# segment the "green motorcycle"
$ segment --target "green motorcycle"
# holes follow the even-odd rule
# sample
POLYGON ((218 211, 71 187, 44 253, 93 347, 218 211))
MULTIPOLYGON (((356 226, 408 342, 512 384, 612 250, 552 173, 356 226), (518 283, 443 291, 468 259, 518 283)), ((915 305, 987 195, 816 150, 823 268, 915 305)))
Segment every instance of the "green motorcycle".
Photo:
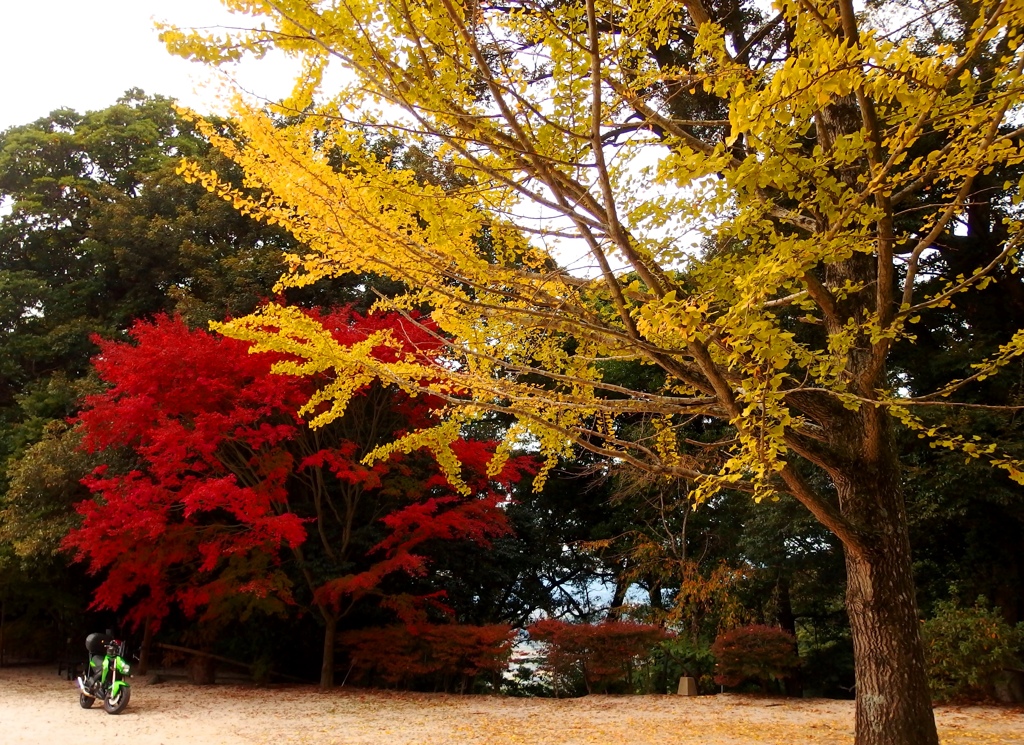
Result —
POLYGON ((103 708, 109 714, 119 714, 128 704, 130 697, 130 685, 128 681, 131 671, 130 666, 125 659, 125 643, 100 634, 90 634, 86 641, 86 646, 89 653, 88 669, 86 674, 77 678, 77 683, 80 689, 80 704, 82 708, 91 708, 97 700, 102 701, 103 708))

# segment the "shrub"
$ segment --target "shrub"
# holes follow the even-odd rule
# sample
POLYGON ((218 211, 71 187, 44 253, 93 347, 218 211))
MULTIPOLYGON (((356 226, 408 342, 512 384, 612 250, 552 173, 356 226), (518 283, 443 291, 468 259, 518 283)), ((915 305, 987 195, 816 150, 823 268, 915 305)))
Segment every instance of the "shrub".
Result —
POLYGON ((617 621, 609 621, 598 624, 574 624, 547 618, 528 627, 531 639, 547 644, 542 668, 555 677, 556 692, 575 689, 580 681, 587 692, 631 689, 634 672, 647 661, 656 645, 669 637, 669 633, 659 626, 617 621))
POLYGON ((989 695, 995 679, 1006 666, 1017 666, 1015 657, 1024 642, 1024 625, 1010 626, 1001 616, 998 610, 988 608, 984 598, 979 598, 973 607, 964 608, 954 600, 937 603, 934 617, 924 622, 922 628, 929 681, 933 697, 938 700, 969 697, 983 697, 989 695))
POLYGON ((404 688, 431 688, 464 692, 469 684, 480 676, 496 676, 506 669, 511 652, 514 632, 509 625, 476 626, 452 624, 420 624, 411 626, 401 625, 352 631, 340 635, 340 644, 347 649, 354 678, 370 684, 377 682, 404 688))
POLYGON ((737 686, 746 681, 757 681, 765 690, 770 681, 780 681, 793 675, 800 665, 797 652, 796 639, 789 633, 780 628, 761 625, 749 625, 719 635, 712 646, 712 650, 717 660, 715 682, 726 686, 737 686))

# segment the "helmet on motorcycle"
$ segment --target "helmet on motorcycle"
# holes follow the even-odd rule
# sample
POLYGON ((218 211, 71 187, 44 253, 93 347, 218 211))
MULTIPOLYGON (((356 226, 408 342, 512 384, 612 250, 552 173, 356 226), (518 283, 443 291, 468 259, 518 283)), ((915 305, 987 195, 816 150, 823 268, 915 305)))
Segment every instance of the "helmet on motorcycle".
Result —
POLYGON ((88 651, 92 655, 103 655, 105 652, 105 645, 111 640, 109 636, 98 633, 94 633, 87 636, 85 643, 88 651))

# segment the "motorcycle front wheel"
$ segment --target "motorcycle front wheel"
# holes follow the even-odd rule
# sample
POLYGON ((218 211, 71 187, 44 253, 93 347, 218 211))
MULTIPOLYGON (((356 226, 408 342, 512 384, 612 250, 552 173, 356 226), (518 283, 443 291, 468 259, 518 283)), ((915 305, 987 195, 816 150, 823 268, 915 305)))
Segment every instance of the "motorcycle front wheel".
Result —
POLYGON ((122 687, 116 696, 110 694, 103 700, 103 708, 109 714, 119 714, 128 704, 130 697, 130 689, 127 685, 122 687))
POLYGON ((94 698, 83 693, 80 693, 80 700, 79 700, 81 708, 86 709, 91 708, 95 702, 95 698, 94 698))

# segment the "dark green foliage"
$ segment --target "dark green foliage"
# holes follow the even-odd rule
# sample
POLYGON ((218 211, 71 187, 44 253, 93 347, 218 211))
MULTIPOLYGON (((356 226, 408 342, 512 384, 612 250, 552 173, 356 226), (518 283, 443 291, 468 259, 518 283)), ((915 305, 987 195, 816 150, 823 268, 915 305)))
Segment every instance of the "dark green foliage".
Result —
MULTIPOLYGON (((664 640, 654 651, 655 660, 665 668, 665 679, 669 684, 681 677, 692 677, 696 679, 699 693, 706 694, 713 693, 718 689, 714 684, 713 676, 715 665, 715 657, 711 649, 711 644, 704 639, 694 641, 684 634, 664 640)), ((658 692, 673 692, 670 690, 658 692)))
MULTIPOLYGON (((950 583, 957 584, 960 600, 969 603, 982 594, 994 600, 1010 622, 1024 621, 1024 488, 978 460, 965 463, 964 455, 930 447, 928 440, 904 431, 900 445, 905 472, 904 487, 921 610, 926 617, 946 595, 950 583)), ((1024 323, 1024 283, 1013 261, 995 268, 990 285, 957 297, 955 303, 925 310, 913 328, 914 339, 897 343, 892 350, 891 387, 916 395, 936 390, 945 381, 969 378, 977 370, 972 366, 993 355, 1024 323)), ((957 226, 932 245, 917 280, 921 297, 940 291, 947 278, 971 272, 974 262, 984 263, 995 257, 1006 240, 1011 220, 1020 218, 1019 187, 1023 167, 1018 163, 977 174, 957 226)), ((1000 450, 1018 459, 1024 456, 1024 439, 1019 412, 929 407, 914 410, 930 427, 947 426, 999 444, 1000 450)), ((942 24, 916 20, 901 31, 927 54, 943 43, 963 49, 965 30, 978 20, 981 5, 960 0, 941 6, 942 24)), ((954 396, 965 403, 1014 407, 1024 402, 1024 365, 1017 359, 1001 374, 961 387, 954 396)), ((939 181, 907 203, 898 218, 899 229, 922 230, 920 206, 950 198, 953 185, 939 181)), ((973 62, 988 87, 999 50, 997 46, 981 49, 973 62)), ((921 141, 920 147, 937 150, 945 145, 937 133, 921 141)))
POLYGON ((199 188, 185 184, 175 171, 182 156, 204 159, 230 173, 201 137, 177 116, 168 100, 133 90, 108 109, 83 114, 63 109, 44 119, 0 133, 0 196, 11 210, 0 219, 0 313, 5 329, 1 396, 9 400, 24 384, 59 369, 73 376, 83 372, 94 349, 88 337, 95 332, 108 336, 124 329, 133 319, 182 306, 200 324, 212 317, 249 312, 261 298, 268 297, 283 268, 280 252, 294 245, 291 239, 237 214, 228 204, 199 188))
POLYGON ((182 155, 205 160, 231 173, 198 134, 178 117, 169 100, 132 90, 108 109, 83 114, 62 109, 41 120, 0 132, 0 202, 8 208, 0 216, 0 421, 5 425, 0 440, 0 458, 17 457, 41 436, 46 421, 72 414, 79 394, 73 383, 84 375, 96 348, 90 339, 93 333, 108 337, 121 333, 134 319, 177 308, 196 325, 226 314, 244 314, 269 295, 283 268, 281 251, 294 245, 290 237, 240 216, 231 206, 200 188, 185 184, 175 171, 182 155))
MULTIPOLYGON (((905 461, 908 466, 906 495, 920 602, 923 615, 928 616, 947 595, 950 585, 956 586, 959 600, 969 602, 981 594, 991 598, 1011 623, 1024 620, 1024 494, 1024 488, 1015 484, 1004 474, 976 461, 965 463, 961 455, 931 449, 915 437, 907 436, 905 461)), ((1018 452, 1024 444, 1017 422, 1007 417, 973 415, 983 436, 993 436, 1018 452)))
POLYGON ((1021 664, 1020 656, 1024 651, 1024 623, 1013 627, 1005 621, 998 608, 990 608, 981 597, 970 607, 963 607, 954 600, 937 602, 934 616, 922 625, 931 691, 936 700, 971 697, 976 698, 990 696, 997 678, 1007 668, 1019 668, 1021 664))

